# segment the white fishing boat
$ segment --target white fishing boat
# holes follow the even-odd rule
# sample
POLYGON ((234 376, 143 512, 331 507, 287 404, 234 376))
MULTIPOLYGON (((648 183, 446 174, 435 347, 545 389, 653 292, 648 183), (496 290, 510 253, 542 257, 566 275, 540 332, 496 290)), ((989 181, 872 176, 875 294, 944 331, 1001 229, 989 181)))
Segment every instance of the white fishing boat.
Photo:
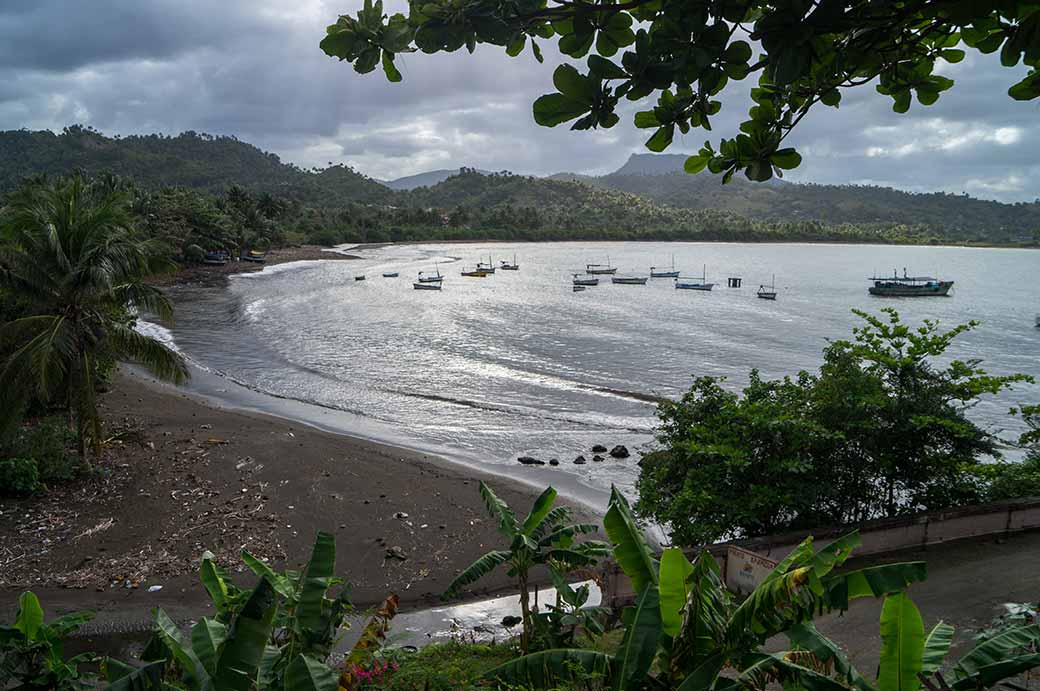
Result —
POLYGON ((611 275, 616 273, 617 268, 610 265, 609 255, 606 264, 597 264, 591 263, 586 265, 586 273, 592 275, 611 275))
POLYGON ((711 291, 715 284, 706 281, 706 264, 702 270, 702 276, 700 280, 676 278, 674 287, 677 289, 707 291, 711 291))
POLYGON ((476 266, 476 270, 483 273, 488 274, 493 274, 496 272, 496 268, 492 262, 492 258, 490 254, 489 257, 488 262, 478 262, 476 266))
POLYGON ((423 283, 437 283, 443 281, 443 276, 439 273, 439 265, 433 274, 428 274, 421 271, 418 274, 418 282, 423 283))
POLYGON ((438 291, 442 289, 442 282, 413 282, 413 288, 416 290, 436 290, 438 291))
POLYGON ((675 268, 674 257, 673 253, 670 267, 666 270, 657 270, 659 267, 650 267, 650 278, 678 278, 681 272, 675 268))
POLYGON ((519 271, 519 265, 517 261, 515 253, 513 257, 512 264, 504 260, 500 261, 500 265, 499 268, 503 270, 514 271, 519 271))
POLYGON ((775 287, 775 274, 773 274, 770 286, 760 285, 757 294, 758 298, 769 300, 776 300, 777 294, 775 287))

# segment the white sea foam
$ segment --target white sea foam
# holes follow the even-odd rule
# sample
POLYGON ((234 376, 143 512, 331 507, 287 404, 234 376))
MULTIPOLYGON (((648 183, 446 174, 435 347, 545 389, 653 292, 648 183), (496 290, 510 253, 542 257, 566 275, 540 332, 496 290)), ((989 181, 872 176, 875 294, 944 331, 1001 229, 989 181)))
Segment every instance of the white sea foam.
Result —
POLYGON ((143 335, 154 339, 162 343, 175 352, 181 352, 175 342, 172 332, 168 329, 158 324, 146 321, 138 318, 134 327, 137 332, 143 335))

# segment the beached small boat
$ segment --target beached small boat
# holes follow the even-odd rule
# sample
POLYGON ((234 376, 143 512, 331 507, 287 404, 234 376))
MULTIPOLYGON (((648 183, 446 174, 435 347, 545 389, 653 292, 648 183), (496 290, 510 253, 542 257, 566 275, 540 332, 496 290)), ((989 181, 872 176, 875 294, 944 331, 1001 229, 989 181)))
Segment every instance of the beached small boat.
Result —
POLYGON ((266 260, 266 256, 267 252, 262 252, 251 250, 240 255, 240 260, 258 263, 264 263, 266 260))
POLYGON ((775 287, 775 273, 769 286, 760 285, 756 294, 758 298, 769 300, 776 300, 777 294, 775 287))
POLYGON ((612 276, 611 282, 615 284, 630 285, 644 285, 648 282, 648 277, 624 277, 612 276))
POLYGON ((706 282, 706 266, 705 264, 700 281, 689 279, 684 279, 676 278, 675 283, 675 289, 706 291, 711 291, 715 284, 713 283, 706 282))
POLYGON ((574 286, 579 286, 583 287, 588 286, 596 286, 600 283, 598 278, 589 278, 583 277, 579 274, 575 273, 572 282, 574 286))
POLYGON ((658 267, 650 267, 650 278, 678 278, 680 274, 679 270, 675 269, 674 262, 674 255, 672 255, 672 260, 670 268, 658 271, 658 267))
POLYGON ((586 273, 593 275, 611 275, 616 273, 617 268, 610 265, 609 255, 606 264, 586 264, 586 273))
POLYGON ((366 276, 364 275, 358 275, 354 277, 355 282, 356 281, 362 281, 366 280, 366 276))
POLYGON ((572 287, 572 291, 575 292, 579 292, 584 291, 586 290, 586 286, 582 285, 573 285, 572 287))
POLYGON ((204 257, 202 263, 208 265, 225 265, 230 258, 230 255, 225 251, 218 251, 216 252, 207 252, 204 257))
POLYGON ((442 283, 438 282, 413 282, 413 288, 416 290, 436 290, 438 291, 442 289, 442 283))
POLYGON ((514 271, 519 271, 519 266, 516 259, 516 255, 514 253, 512 264, 504 260, 500 261, 500 265, 499 268, 503 270, 514 271))
POLYGON ((399 274, 398 272, 383 272, 382 275, 385 278, 396 278, 400 275, 399 274))
POLYGON ((903 276, 899 276, 894 269, 892 277, 880 277, 875 275, 869 279, 874 284, 867 289, 871 295, 886 297, 908 297, 947 296, 954 283, 953 281, 943 281, 929 276, 908 276, 905 267, 903 276))

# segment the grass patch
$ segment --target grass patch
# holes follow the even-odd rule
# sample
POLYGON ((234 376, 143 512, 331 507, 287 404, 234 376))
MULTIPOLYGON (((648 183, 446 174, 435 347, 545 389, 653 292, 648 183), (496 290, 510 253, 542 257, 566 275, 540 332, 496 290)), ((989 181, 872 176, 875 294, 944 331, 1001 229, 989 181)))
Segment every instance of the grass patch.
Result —
POLYGON ((397 669, 366 685, 365 688, 399 691, 454 691, 460 689, 472 689, 495 688, 495 685, 484 686, 480 684, 482 675, 489 670, 516 657, 517 653, 515 647, 508 644, 486 645, 453 641, 445 643, 432 643, 415 652, 410 652, 398 649, 385 651, 383 658, 397 664, 397 669))

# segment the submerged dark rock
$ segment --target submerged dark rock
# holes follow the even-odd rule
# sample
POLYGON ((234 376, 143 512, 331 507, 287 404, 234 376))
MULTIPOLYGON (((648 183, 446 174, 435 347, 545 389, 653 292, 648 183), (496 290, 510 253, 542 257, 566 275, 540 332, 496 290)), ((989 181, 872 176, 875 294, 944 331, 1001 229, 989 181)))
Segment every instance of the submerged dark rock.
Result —
POLYGON ((607 452, 607 447, 600 444, 597 444, 592 447, 592 452, 597 453, 603 453, 607 452))
POLYGON ((553 458, 549 460, 549 465, 552 466, 558 466, 559 464, 559 460, 555 458, 553 458))
POLYGON ((582 455, 578 455, 573 462, 575 464, 581 465, 582 464, 586 464, 587 462, 586 458, 582 455))
POLYGON ((616 445, 609 453, 609 455, 615 458, 621 459, 622 458, 626 458, 630 456, 629 450, 623 445, 616 445))
POLYGON ((517 459, 519 463, 526 465, 545 465, 545 462, 533 457, 529 456, 522 456, 517 459))
POLYGON ((597 454, 593 456, 593 462, 600 462, 604 461, 604 460, 603 456, 597 454))

